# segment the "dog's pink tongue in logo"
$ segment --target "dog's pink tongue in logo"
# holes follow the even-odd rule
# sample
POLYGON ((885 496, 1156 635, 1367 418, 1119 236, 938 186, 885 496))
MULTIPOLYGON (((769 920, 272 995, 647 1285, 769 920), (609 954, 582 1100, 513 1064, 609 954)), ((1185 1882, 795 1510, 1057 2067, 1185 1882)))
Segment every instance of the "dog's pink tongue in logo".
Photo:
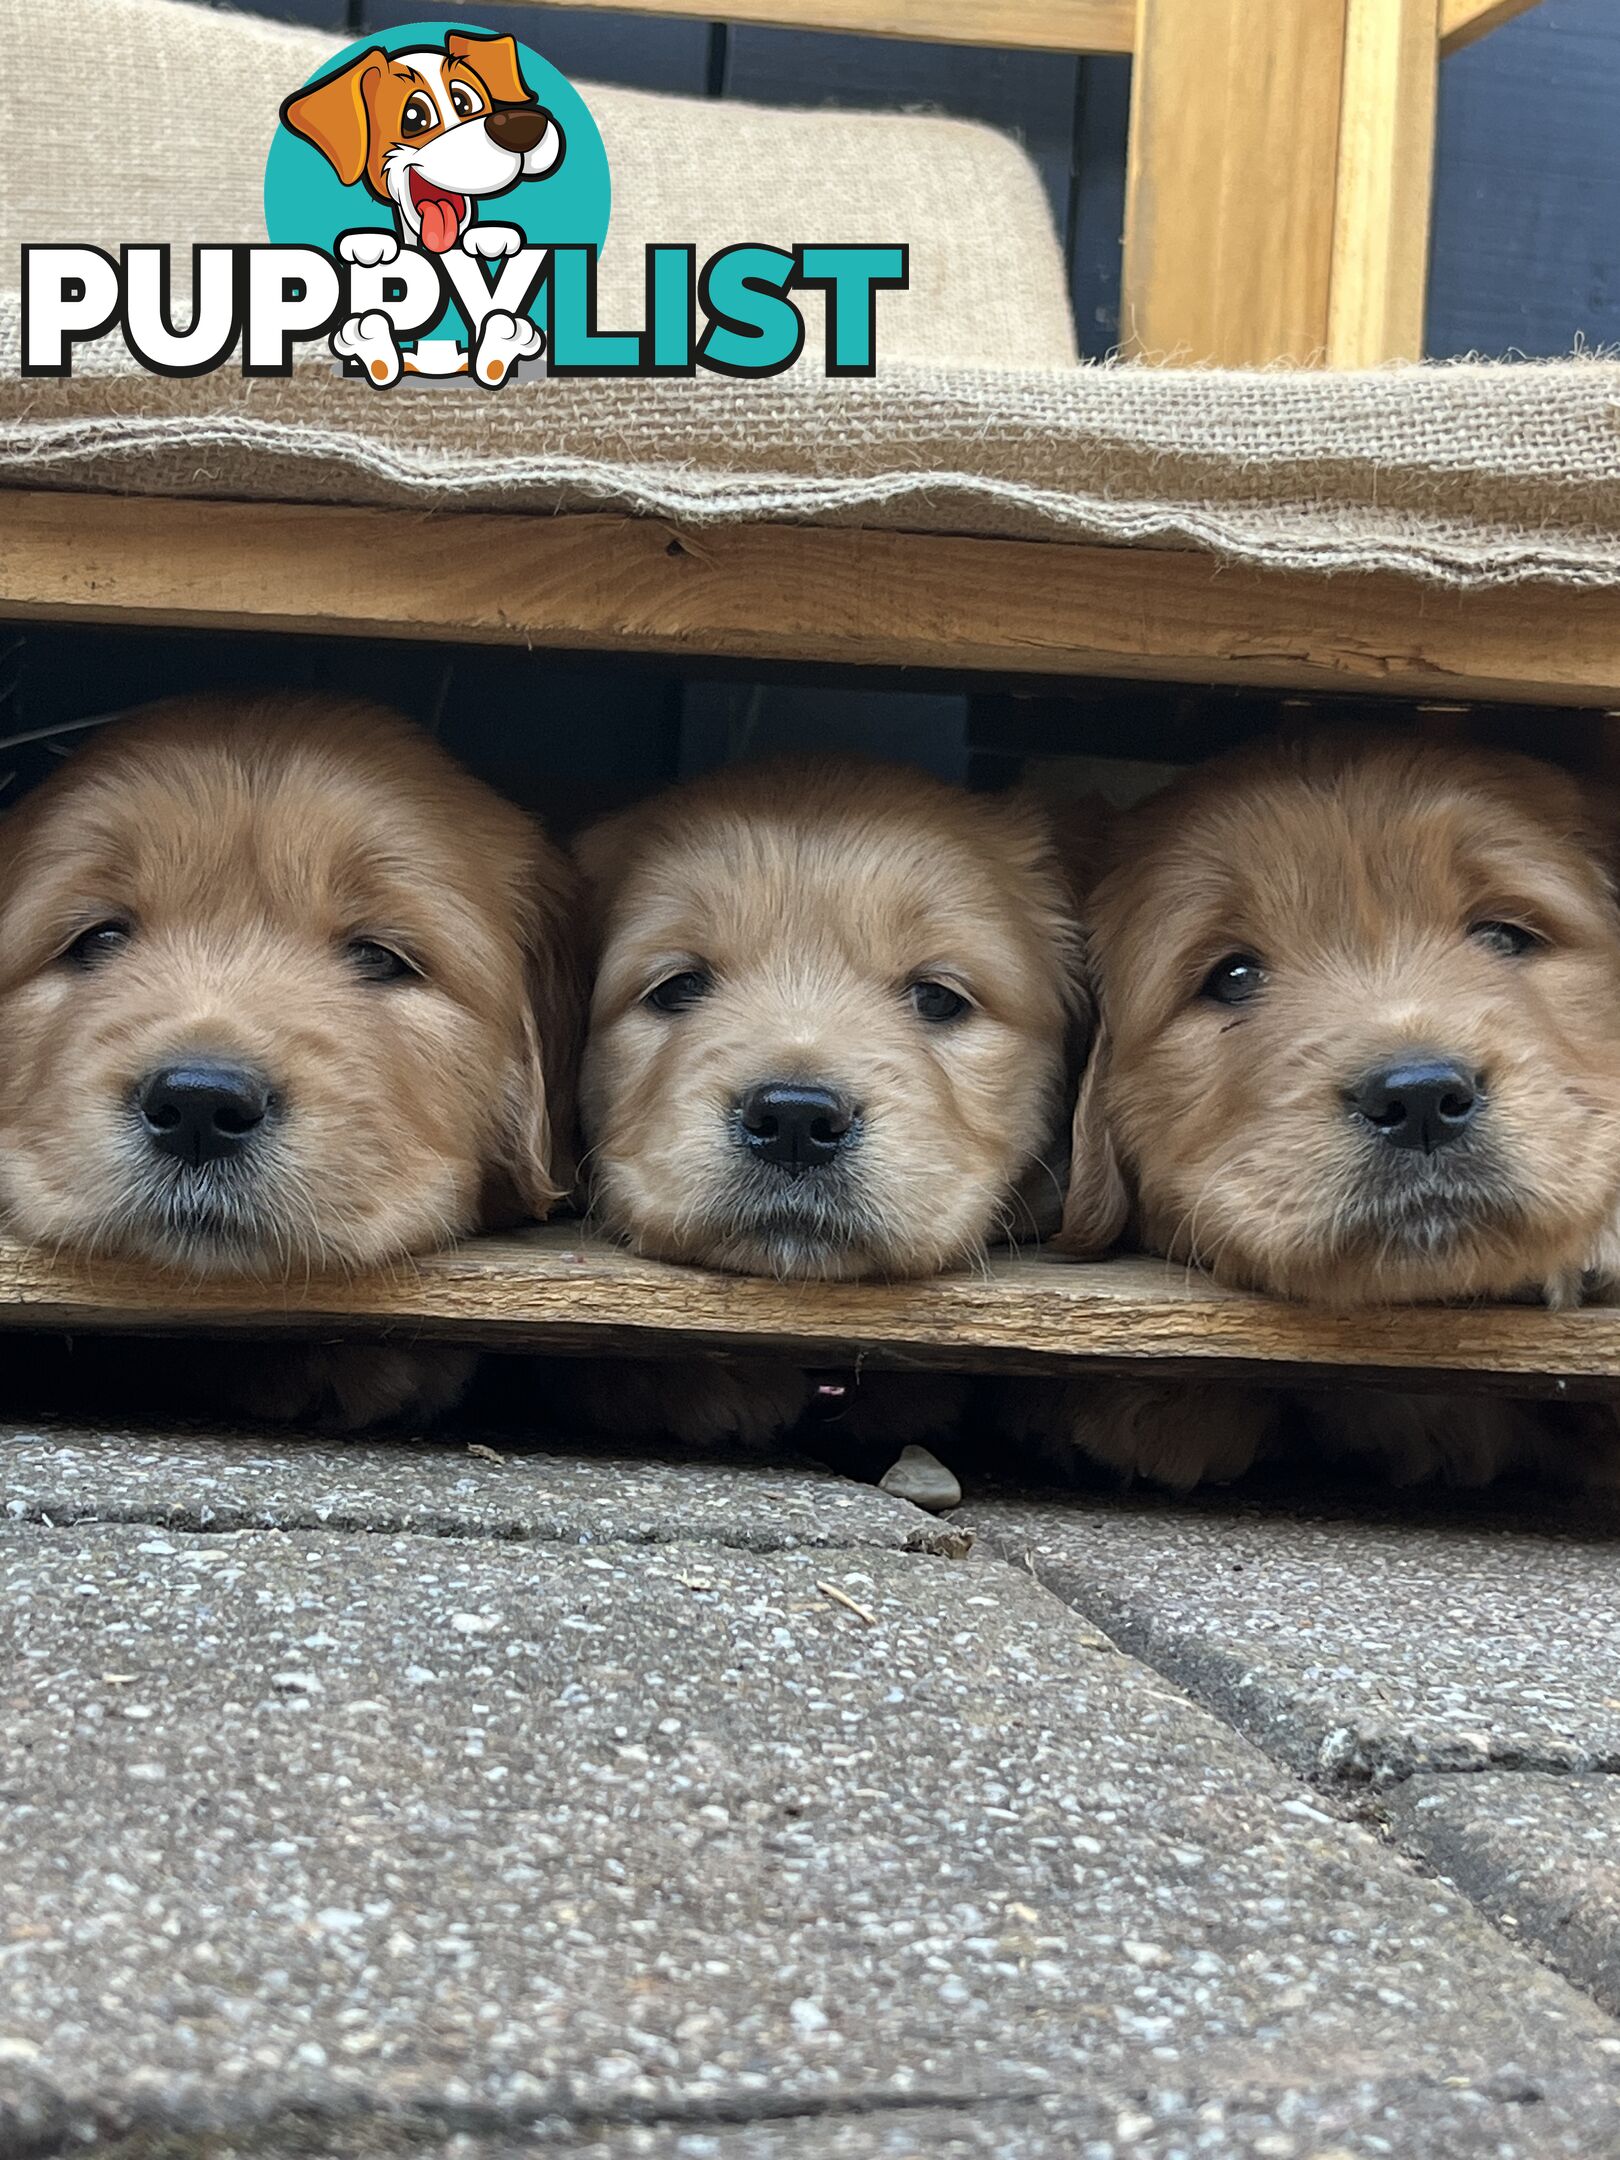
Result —
POLYGON ((412 199, 421 219, 421 237, 424 247, 433 253, 445 253, 454 246, 468 211, 468 199, 463 195, 445 190, 424 179, 419 171, 413 170, 409 175, 412 199))

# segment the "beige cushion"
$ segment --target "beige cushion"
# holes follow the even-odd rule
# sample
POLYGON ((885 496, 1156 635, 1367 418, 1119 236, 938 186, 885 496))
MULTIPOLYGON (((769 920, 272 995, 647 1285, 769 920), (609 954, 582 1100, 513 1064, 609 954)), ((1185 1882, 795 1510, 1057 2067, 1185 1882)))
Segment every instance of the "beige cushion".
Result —
MULTIPOLYGON (((910 242, 912 289, 879 296, 879 360, 948 366, 1070 368, 1076 359, 1064 266, 1042 187, 1030 162, 1011 140, 979 124, 925 117, 782 111, 581 84, 602 132, 613 178, 614 213, 600 279, 603 325, 637 327, 643 305, 642 247, 650 241, 694 242, 702 255, 738 241, 910 242)), ((0 140, 6 144, 0 222, 0 276, 12 277, 24 241, 177 242, 263 239, 262 174, 281 99, 341 44, 325 35, 167 0, 0 0, 0 140)), ((807 340, 801 373, 820 365, 820 297, 806 296, 807 340)))

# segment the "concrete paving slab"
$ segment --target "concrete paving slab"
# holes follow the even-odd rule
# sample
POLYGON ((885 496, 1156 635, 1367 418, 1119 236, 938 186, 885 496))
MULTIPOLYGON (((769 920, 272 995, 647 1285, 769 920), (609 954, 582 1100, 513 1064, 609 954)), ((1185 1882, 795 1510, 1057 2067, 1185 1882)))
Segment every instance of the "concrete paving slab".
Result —
POLYGON ((882 1551, 756 1554, 718 1547, 609 1548, 298 1531, 183 1536, 140 1525, 0 1529, 0 2151, 41 2155, 123 2136, 233 2139, 262 2156, 318 2124, 349 2139, 560 2141, 693 2159, 906 2152, 932 2111, 967 2151, 1103 2160, 1119 2155, 1586 2155, 1620 2146, 1620 2027, 1370 1836, 1317 1808, 1295 1782, 1013 1569, 882 1551))
POLYGON ((405 2113, 341 2121, 314 2111, 273 2119, 248 2132, 183 2134, 148 2131, 93 2147, 98 2160, 533 2160, 533 2155, 589 2155, 591 2160, 1204 2160, 1386 2160, 1409 2153, 1463 2160, 1521 2160, 1580 2152, 1564 2135, 1566 2126, 1540 2115, 1545 2096, 1525 2085, 1506 2117, 1500 2097, 1395 2080, 1360 2086, 1349 2108, 1313 2095, 1288 2112, 1283 2128, 1275 2091, 1230 2101, 1156 2092, 1124 2104, 1060 2097, 1024 2103, 975 2103, 961 2107, 786 2111, 776 2119, 737 2124, 699 2117, 658 2123, 581 2126, 542 2116, 513 2132, 439 2134, 424 2116, 405 2113))
POLYGON ((283 1436, 200 1429, 179 1434, 0 1423, 0 1519, 62 1523, 84 1520, 140 1522, 210 1532, 242 1528, 328 1528, 590 1544, 707 1541, 758 1551, 862 1545, 960 1555, 970 1540, 903 1501, 808 1464, 781 1467, 742 1457, 705 1463, 601 1448, 517 1452, 503 1435, 445 1441, 283 1436))
POLYGON ((1620 1770, 1620 1661, 1616 1649, 1620 1588, 1620 1528, 1571 1513, 1518 1514, 1495 1507, 1209 1500, 1109 1499, 1073 1495, 976 1501, 950 1518, 1043 1580, 1128 1648, 1212 1705, 1276 1757, 1321 1778, 1385 1781, 1424 1771, 1483 1768, 1493 1764, 1575 1771, 1620 1770))
POLYGON ((1392 1827, 1407 1848, 1421 1852, 1516 1938, 1534 1946, 1612 2012, 1620 2012, 1620 1778, 1488 1773, 1471 1777, 1418 1777, 1392 1791, 1385 1802, 1392 1827))

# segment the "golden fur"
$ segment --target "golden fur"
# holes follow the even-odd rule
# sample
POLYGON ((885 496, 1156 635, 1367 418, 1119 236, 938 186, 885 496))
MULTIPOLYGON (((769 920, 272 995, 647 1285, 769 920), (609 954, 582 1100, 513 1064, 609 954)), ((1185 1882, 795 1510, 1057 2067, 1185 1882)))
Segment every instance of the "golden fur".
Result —
POLYGON ((0 901, 0 1203, 13 1231, 49 1248, 133 1257, 190 1274, 294 1275, 374 1265, 546 1209, 570 1182, 571 1073, 581 1000, 569 954, 572 872, 537 829, 402 719, 375 706, 314 698, 172 700, 105 729, 7 818, 0 901), (246 1156, 194 1166, 153 1151, 134 1105, 145 1074, 199 1057, 236 1063, 264 1076, 273 1110, 246 1156), (376 941, 411 963, 398 980, 368 979, 356 961, 357 941, 376 941), (105 923, 104 951, 77 942, 105 923))
POLYGON ((580 1089, 594 1205, 603 1225, 644 1253, 717 1267, 792 1277, 920 1276, 972 1260, 995 1235, 1018 1231, 1056 1190, 1052 1148, 1079 993, 1072 900, 1044 820, 1022 800, 976 797, 920 774, 874 764, 777 763, 718 772, 594 828, 579 849, 599 929, 600 954, 580 1089), (847 1094, 860 1111, 861 1138, 830 1192, 810 1180, 762 1180, 735 1141, 732 1112, 741 1091, 770 1078, 825 1083, 847 1094), (647 994, 671 975, 696 968, 713 986, 691 1009, 671 1015, 648 1008, 647 994), (971 1008, 944 1026, 918 1018, 907 992, 919 981, 946 982, 971 1008))
MULTIPOLYGON (((579 845, 601 948, 580 1090, 593 1210, 605 1228, 643 1254, 789 1279, 921 1276, 979 1260, 990 1241, 1055 1221, 1061 1194, 1064 1100, 1080 1018, 1078 935, 1071 892, 1047 820, 1023 799, 975 797, 919 773, 859 762, 791 762, 719 771, 597 826, 579 845), (774 1080, 828 1086, 857 1112, 858 1138, 833 1167, 791 1177, 764 1171, 738 1138, 737 1103, 751 1086, 774 1080), (943 1023, 920 1016, 911 988, 932 981, 968 999, 964 1013, 943 1023), (708 986, 684 1011, 650 1007, 649 992, 685 972, 708 986)), ((794 1422, 808 1396, 803 1376, 783 1371, 693 1372, 660 1378, 606 1375, 586 1413, 617 1430, 658 1406, 659 1422, 687 1439, 768 1438, 794 1422)), ((890 1387, 861 1389, 860 1422, 906 1419, 890 1387)), ((934 1388, 916 1414, 932 1432, 946 1414, 934 1388)))
MULTIPOLYGON (((1620 926, 1600 832, 1573 780, 1531 759, 1395 739, 1335 737, 1249 748, 1195 770, 1118 822, 1086 911, 1100 1029, 1076 1108, 1071 1182, 1060 1243, 1074 1254, 1098 1255, 1122 1238, 1250 1289, 1344 1307, 1538 1292, 1566 1298, 1601 1251, 1620 1187, 1620 926), (1347 1090, 1371 1067, 1424 1053, 1452 1058, 1478 1075, 1483 1107, 1464 1144, 1432 1153, 1384 1146, 1347 1104, 1347 1090), (1263 985, 1246 1003, 1220 1004, 1203 985, 1232 953, 1254 955, 1263 985), (1503 949, 1501 923, 1534 934, 1525 951, 1503 949)), ((1128 1382, 1015 1392, 1015 1419, 1063 1435, 1085 1455, 1174 1484, 1238 1473, 1276 1434, 1277 1400, 1247 1391, 1160 1390, 1151 1416, 1128 1382)), ((1403 1474, 1476 1478, 1533 1455, 1530 1419, 1510 1406, 1361 1397, 1352 1408, 1311 1413, 1324 1448, 1381 1453, 1403 1474)))
POLYGON ((1390 740, 1334 737, 1249 749, 1196 770, 1120 822, 1086 912, 1102 1029, 1076 1113, 1074 1169, 1061 1239, 1068 1251, 1097 1253, 1131 1227, 1137 1243, 1249 1288, 1342 1306, 1513 1293, 1577 1276, 1598 1247, 1620 1186, 1620 917, 1580 789, 1559 771, 1526 758, 1390 740), (1346 1112, 1345 1091, 1370 1065, 1427 1049, 1454 1056, 1480 1073, 1486 1105, 1476 1141, 1436 1156, 1380 1150, 1346 1112), (1232 951, 1254 952, 1267 973, 1251 1003, 1225 1007, 1200 993, 1211 968, 1232 951), (1503 920, 1536 934, 1538 945, 1516 956, 1496 949, 1474 927, 1503 920))

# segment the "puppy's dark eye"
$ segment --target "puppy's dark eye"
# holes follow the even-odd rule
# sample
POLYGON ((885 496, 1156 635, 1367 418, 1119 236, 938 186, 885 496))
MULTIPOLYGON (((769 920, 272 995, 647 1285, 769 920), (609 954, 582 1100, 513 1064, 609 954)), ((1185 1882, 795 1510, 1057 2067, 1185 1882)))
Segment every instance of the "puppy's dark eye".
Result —
POLYGON ((1516 957, 1542 948, 1545 940, 1520 924, 1504 920, 1491 919, 1475 922, 1469 926, 1469 936, 1507 957, 1516 957))
POLYGON ((407 137, 420 135, 434 126, 438 117, 436 109, 425 95, 418 93, 409 99, 404 109, 401 122, 401 134, 407 137))
POLYGON ((484 109, 476 92, 467 84, 456 80, 450 84, 450 100, 457 117, 466 118, 484 109))
POLYGON ((1225 1005, 1239 1005, 1252 1000, 1263 988, 1267 979, 1265 970, 1258 957, 1246 952, 1233 952, 1220 960, 1204 980, 1199 995, 1225 1005))
POLYGON ((713 987, 712 978, 702 970, 688 970, 670 976, 650 990, 643 1000, 644 1004, 658 1012, 672 1014, 685 1010, 705 997, 713 987))
POLYGON ((374 940, 354 939, 346 945, 346 954, 356 974, 366 981, 376 983, 392 983, 413 975, 418 972, 409 961, 392 948, 374 940))
POLYGON ((969 1010, 969 999, 943 983, 926 980, 912 984, 909 994, 913 1006, 919 1017, 932 1023, 945 1023, 956 1019, 969 1010))
POLYGON ((127 944, 132 934, 131 924, 121 919, 109 919, 82 932, 66 949, 62 956, 65 961, 78 968, 92 968, 127 944))

